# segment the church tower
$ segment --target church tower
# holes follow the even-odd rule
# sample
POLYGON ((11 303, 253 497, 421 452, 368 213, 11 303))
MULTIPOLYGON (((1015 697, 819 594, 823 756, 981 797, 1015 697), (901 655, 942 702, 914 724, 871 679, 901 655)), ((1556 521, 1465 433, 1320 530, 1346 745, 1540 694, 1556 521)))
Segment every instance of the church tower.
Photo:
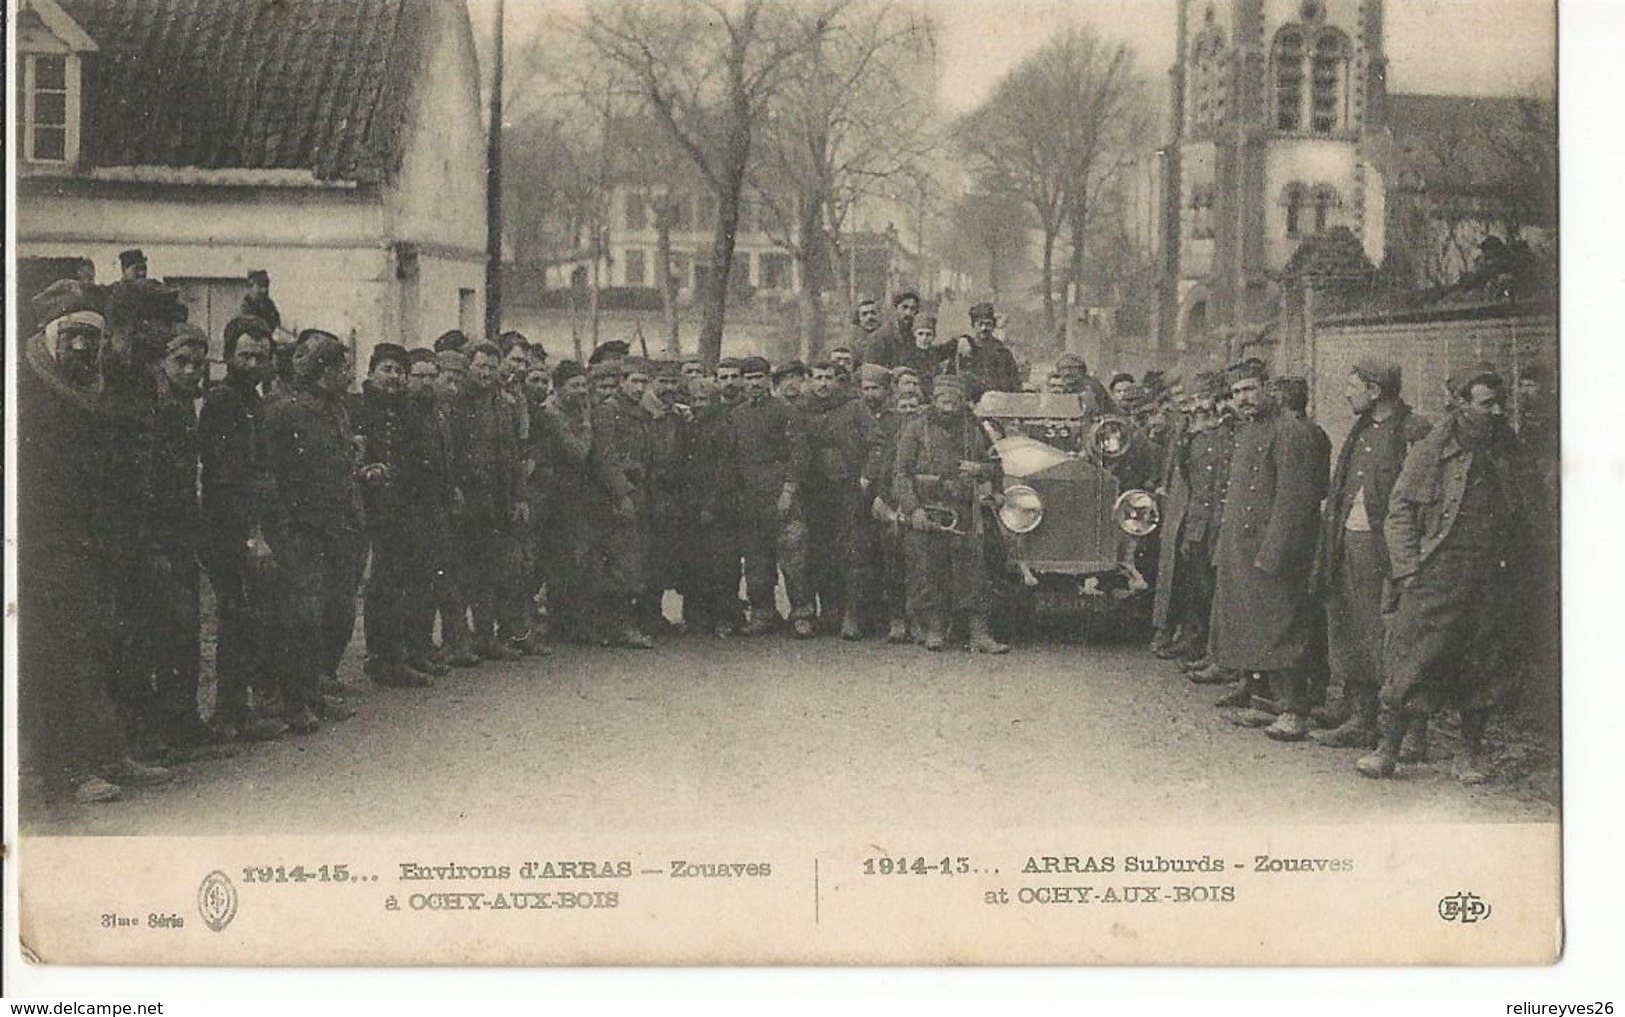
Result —
POLYGON ((1164 265, 1163 343, 1250 333, 1279 316, 1280 274, 1302 242, 1337 227, 1348 227, 1372 263, 1380 263, 1383 251, 1384 187, 1377 165, 1387 76, 1383 45, 1383 0, 1178 0, 1178 59, 1172 71, 1171 142, 1165 162, 1164 252, 1178 252, 1164 265))

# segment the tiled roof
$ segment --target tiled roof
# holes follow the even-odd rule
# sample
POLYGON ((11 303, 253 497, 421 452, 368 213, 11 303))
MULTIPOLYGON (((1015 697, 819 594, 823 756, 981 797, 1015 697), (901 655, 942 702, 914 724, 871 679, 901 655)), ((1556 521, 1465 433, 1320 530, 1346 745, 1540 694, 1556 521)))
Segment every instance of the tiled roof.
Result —
POLYGON ((1284 277, 1311 280, 1318 282, 1368 282, 1377 271, 1367 257, 1360 241, 1348 227, 1338 226, 1304 240, 1299 246, 1282 272, 1284 277))
POLYGON ((81 150, 90 166, 149 166, 210 169, 307 170, 320 180, 382 181, 399 167, 402 128, 429 31, 432 0, 60 0, 60 5, 96 42, 100 51, 86 56, 81 150))

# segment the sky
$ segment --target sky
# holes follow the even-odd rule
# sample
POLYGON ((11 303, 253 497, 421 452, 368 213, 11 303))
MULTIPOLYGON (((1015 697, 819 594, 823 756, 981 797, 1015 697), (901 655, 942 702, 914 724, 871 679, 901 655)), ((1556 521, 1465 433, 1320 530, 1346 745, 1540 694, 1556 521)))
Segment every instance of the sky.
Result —
MULTIPOLYGON (((1390 92, 1501 95, 1549 92, 1555 80, 1556 53, 1555 18, 1553 0, 1387 0, 1385 42, 1390 65, 1390 92)), ((963 112, 977 105, 1002 75, 1039 47, 1061 26, 1087 22, 1103 35, 1126 42, 1137 52, 1142 70, 1161 77, 1174 62, 1175 0, 935 0, 930 5, 941 26, 940 47, 944 73, 939 97, 948 112, 963 112)))
MULTIPOLYGON (((1390 64, 1391 92, 1481 95, 1546 94, 1553 89, 1556 76, 1555 0, 1386 0, 1386 46, 1390 64)), ((1138 54, 1141 68, 1159 79, 1173 63, 1176 0, 923 0, 939 21, 942 75, 938 94, 945 111, 953 115, 974 108, 1003 74, 1040 46, 1060 27, 1074 23, 1087 23, 1106 36, 1129 43, 1138 54)), ((510 43, 535 31, 545 11, 579 13, 592 0, 507 0, 510 43)), ((468 0, 483 44, 488 33, 493 0, 468 0)))

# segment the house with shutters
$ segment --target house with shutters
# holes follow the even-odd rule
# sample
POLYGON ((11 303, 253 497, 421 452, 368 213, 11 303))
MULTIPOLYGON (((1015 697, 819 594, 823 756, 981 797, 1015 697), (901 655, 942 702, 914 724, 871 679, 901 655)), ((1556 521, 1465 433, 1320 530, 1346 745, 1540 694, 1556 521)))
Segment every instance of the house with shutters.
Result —
POLYGON ((468 9, 458 0, 19 0, 16 31, 17 111, 13 140, 17 174, 18 296, 91 265, 101 283, 118 278, 118 252, 139 247, 148 257, 151 275, 179 289, 195 321, 219 343, 224 325, 237 313, 251 269, 268 270, 286 330, 319 326, 349 339, 361 359, 381 340, 423 345, 450 327, 478 334, 483 318, 486 177, 478 63, 468 9))

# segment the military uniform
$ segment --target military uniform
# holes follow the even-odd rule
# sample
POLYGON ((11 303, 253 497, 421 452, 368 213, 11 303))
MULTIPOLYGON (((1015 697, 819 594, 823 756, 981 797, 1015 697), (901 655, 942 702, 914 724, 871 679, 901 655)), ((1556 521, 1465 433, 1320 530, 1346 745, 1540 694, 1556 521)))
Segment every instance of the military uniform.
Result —
POLYGON ((156 566, 150 570, 145 602, 147 617, 142 636, 152 674, 161 736, 172 744, 195 743, 199 735, 198 697, 201 661, 198 470, 197 414, 191 398, 165 391, 156 392, 150 406, 148 467, 146 521, 148 552, 156 566))
POLYGON ((855 554, 869 530, 862 522, 870 517, 861 482, 872 451, 881 439, 877 422, 861 399, 838 393, 826 398, 810 396, 801 403, 807 418, 810 475, 803 500, 808 529, 809 580, 826 624, 839 625, 848 611, 857 612, 865 599, 868 570, 861 560, 853 568, 855 554))
POLYGON ((1237 425, 1222 523, 1215 552, 1216 582, 1211 638, 1216 663, 1229 670, 1269 673, 1282 714, 1303 717, 1309 707, 1303 666, 1313 638, 1315 608, 1306 588, 1314 557, 1321 501, 1327 484, 1328 459, 1310 423, 1283 412, 1269 412, 1237 425))
POLYGON ((989 456, 989 441, 974 417, 968 411, 945 418, 932 409, 904 423, 898 438, 892 485, 901 512, 906 518, 925 505, 945 506, 957 511, 959 534, 912 528, 903 535, 908 574, 908 612, 927 630, 927 648, 940 649, 946 628, 956 616, 965 616, 971 624, 973 642, 992 639, 985 634, 991 587, 982 507, 977 488, 998 489, 999 470, 989 456), (961 477, 960 463, 966 461, 981 463, 978 477, 961 477))
POLYGON ((652 390, 645 393, 639 408, 645 416, 649 447, 649 536, 650 548, 648 586, 642 595, 641 618, 647 624, 658 628, 664 621, 661 605, 664 591, 683 586, 683 544, 691 531, 692 519, 687 509, 686 475, 684 469, 684 448, 689 438, 689 423, 673 409, 664 405, 652 390))
POLYGON ((543 536, 540 551, 546 578, 549 619, 555 633, 575 637, 584 636, 586 581, 594 572, 589 563, 595 514, 603 511, 604 499, 597 491, 589 468, 594 439, 590 413, 584 406, 579 414, 570 412, 560 402, 556 391, 541 414, 535 418, 534 442, 538 476, 546 479, 548 507, 537 530, 543 536))
POLYGON ((246 548, 250 537, 275 529, 266 515, 275 507, 275 492, 266 461, 263 437, 264 402, 257 387, 229 377, 206 391, 198 423, 203 525, 202 558, 215 598, 217 620, 215 724, 241 727, 249 718, 249 694, 251 689, 260 712, 274 715, 281 712, 281 692, 268 631, 274 620, 273 586, 268 576, 251 566, 246 548))
POLYGON ((690 496, 687 507, 692 524, 692 536, 681 545, 688 549, 684 615, 691 628, 726 635, 737 629, 742 622, 739 599, 741 560, 738 536, 740 524, 741 487, 737 437, 731 412, 724 406, 712 406, 697 410, 684 451, 685 486, 690 496))
POLYGON ((463 494, 463 514, 454 529, 453 542, 464 596, 474 623, 475 652, 486 657, 511 657, 498 640, 498 623, 507 631, 528 631, 527 620, 518 616, 513 594, 516 546, 513 539, 513 508, 522 498, 518 430, 506 397, 496 385, 485 388, 472 386, 452 404, 453 467, 456 486, 463 494))
POLYGON ((1188 638, 1189 656, 1199 656, 1206 643, 1215 587, 1214 553, 1223 518, 1234 440, 1234 424, 1226 419, 1203 429, 1189 431, 1179 442, 1173 466, 1176 482, 1183 493, 1183 511, 1172 519, 1166 537, 1174 565, 1159 577, 1159 591, 1167 590, 1167 616, 1169 628, 1178 627, 1188 638))
POLYGON ((361 499, 356 479, 357 459, 354 433, 344 400, 299 384, 288 395, 266 402, 264 427, 267 461, 276 490, 275 524, 268 536, 287 603, 279 615, 279 645, 286 668, 283 686, 289 713, 322 709, 321 679, 334 675, 353 632, 365 554, 361 499))
POLYGON ((595 569, 591 586, 597 633, 604 638, 620 632, 619 641, 643 644, 634 624, 636 603, 647 592, 650 530, 649 478, 651 453, 647 417, 637 403, 623 392, 618 392, 592 409, 593 444, 590 463, 599 495, 592 519, 593 563, 595 569))
POLYGON ((746 588, 754 627, 777 616, 775 600, 778 575, 782 570, 794 620, 811 620, 816 609, 807 575, 807 529, 798 493, 787 513, 780 510, 780 499, 787 484, 799 489, 809 471, 805 421, 800 412, 781 400, 765 395, 743 401, 731 410, 738 448, 741 491, 741 536, 746 588))

